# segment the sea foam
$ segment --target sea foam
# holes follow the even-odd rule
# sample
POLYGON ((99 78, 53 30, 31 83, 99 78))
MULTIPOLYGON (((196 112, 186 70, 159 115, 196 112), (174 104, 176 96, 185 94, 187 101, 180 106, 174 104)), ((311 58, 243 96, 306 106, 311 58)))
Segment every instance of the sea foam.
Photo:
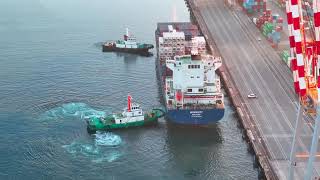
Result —
POLYGON ((111 132, 97 132, 95 135, 95 144, 101 146, 116 146, 121 144, 122 142, 122 141, 121 137, 111 132))
POLYGON ((52 120, 68 118, 73 117, 81 119, 84 119, 92 117, 105 117, 107 112, 96 110, 84 103, 68 103, 66 104, 62 104, 61 106, 53 108, 40 115, 40 119, 43 120, 52 120))
POLYGON ((106 162, 113 162, 118 159, 122 156, 122 153, 119 148, 121 148, 120 146, 122 142, 122 140, 120 136, 110 132, 97 132, 97 134, 95 134, 94 142, 88 143, 89 142, 84 143, 77 141, 75 141, 68 145, 63 145, 62 147, 67 150, 66 151, 74 156, 84 156, 90 158, 91 162, 97 163, 106 162))

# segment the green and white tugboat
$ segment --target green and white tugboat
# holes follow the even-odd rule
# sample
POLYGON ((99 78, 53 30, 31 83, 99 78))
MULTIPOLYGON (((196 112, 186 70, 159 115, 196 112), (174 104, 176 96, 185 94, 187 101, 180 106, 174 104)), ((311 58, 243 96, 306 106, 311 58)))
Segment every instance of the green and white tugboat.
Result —
POLYGON ((153 124, 157 122, 159 118, 163 117, 165 113, 163 110, 159 109, 152 109, 151 112, 145 113, 144 113, 139 104, 135 103, 131 103, 131 97, 132 96, 128 95, 128 103, 127 108, 124 109, 122 113, 116 113, 109 115, 106 117, 93 117, 87 120, 87 129, 89 133, 95 133, 96 131, 103 130, 119 129, 124 128, 142 126, 153 124))
POLYGON ((122 40, 113 41, 104 43, 102 47, 102 51, 105 52, 122 52, 127 53, 138 54, 144 56, 150 56, 153 54, 148 50, 153 48, 155 47, 151 44, 139 43, 136 42, 136 38, 131 34, 129 34, 129 31, 127 27, 126 32, 125 36, 124 34, 124 39, 122 40))

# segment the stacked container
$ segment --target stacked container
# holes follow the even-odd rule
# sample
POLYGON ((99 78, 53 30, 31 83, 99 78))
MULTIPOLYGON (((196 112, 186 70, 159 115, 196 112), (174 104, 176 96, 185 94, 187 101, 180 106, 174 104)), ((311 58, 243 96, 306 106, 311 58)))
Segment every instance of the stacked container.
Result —
POLYGON ((253 20, 256 25, 260 30, 262 27, 265 23, 266 22, 271 18, 271 11, 272 10, 268 9, 267 10, 263 12, 263 15, 257 18, 254 18, 253 20))
POLYGON ((284 50, 281 54, 281 58, 290 68, 290 64, 289 57, 290 56, 288 51, 284 50))
POLYGON ((272 47, 277 48, 279 41, 280 43, 281 34, 280 34, 283 28, 283 18, 282 18, 277 14, 271 14, 271 10, 269 9, 264 12, 263 11, 263 15, 255 19, 254 17, 253 21, 256 25, 262 32, 264 36, 268 39, 268 41, 272 43, 272 47))
POLYGON ((262 12, 266 11, 266 0, 244 0, 242 4, 244 9, 247 13, 259 12, 263 13, 262 12))
POLYGON ((281 36, 280 34, 283 29, 283 18, 282 18, 277 14, 273 14, 272 17, 272 23, 274 27, 273 31, 272 32, 272 42, 274 47, 277 47, 280 41, 281 36))

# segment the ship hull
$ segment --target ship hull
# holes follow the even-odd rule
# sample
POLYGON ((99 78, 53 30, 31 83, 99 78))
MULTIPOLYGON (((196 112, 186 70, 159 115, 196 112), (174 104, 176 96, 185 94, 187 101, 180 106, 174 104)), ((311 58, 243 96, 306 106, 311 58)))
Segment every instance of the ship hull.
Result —
POLYGON ((119 124, 113 124, 102 126, 104 127, 99 128, 92 126, 87 125, 87 132, 90 133, 96 133, 96 131, 103 131, 112 130, 123 129, 135 127, 138 127, 152 125, 156 124, 158 122, 158 118, 154 118, 151 120, 146 120, 134 122, 119 124))
POLYGON ((223 118, 225 109, 196 109, 192 110, 188 109, 180 109, 178 110, 167 110, 166 119, 173 123, 177 124, 194 125, 208 125, 213 124, 217 122, 223 118))
POLYGON ((148 50, 152 48, 118 48, 113 46, 109 46, 103 45, 102 51, 105 52, 122 52, 127 53, 136 54, 144 56, 150 56, 153 54, 149 52, 150 51, 148 50))
POLYGON ((113 115, 108 116, 105 118, 94 117, 87 120, 87 129, 88 133, 94 133, 97 131, 101 130, 101 131, 105 130, 124 129, 132 127, 146 126, 155 124, 157 123, 159 118, 163 117, 165 115, 165 111, 161 109, 155 109, 157 108, 151 110, 151 112, 144 115, 144 119, 132 122, 122 123, 114 123, 115 119, 113 115))

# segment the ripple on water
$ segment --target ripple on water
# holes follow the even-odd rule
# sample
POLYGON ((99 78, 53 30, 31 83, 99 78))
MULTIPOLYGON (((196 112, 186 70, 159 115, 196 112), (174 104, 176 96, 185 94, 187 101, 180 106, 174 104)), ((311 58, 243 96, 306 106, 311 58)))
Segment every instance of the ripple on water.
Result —
POLYGON ((62 104, 62 105, 51 109, 47 111, 40 115, 39 119, 42 120, 53 120, 62 119, 70 117, 73 117, 83 119, 89 118, 94 116, 95 117, 105 117, 107 112, 103 111, 96 110, 84 103, 68 103, 66 104, 62 104))
POLYGON ((109 132, 98 132, 95 136, 95 143, 83 143, 79 141, 73 141, 71 144, 62 146, 66 151, 74 156, 82 156, 90 158, 91 162, 98 163, 105 162, 112 162, 120 158, 123 154, 120 150, 113 148, 114 147, 120 145, 122 142, 121 137, 113 133, 109 132))
POLYGON ((111 151, 105 154, 101 157, 93 159, 90 161, 96 163, 100 163, 105 161, 110 163, 113 162, 118 159, 122 156, 122 152, 116 151, 111 151))
POLYGON ((78 142, 73 142, 69 145, 63 145, 62 147, 66 149, 70 154, 81 154, 87 156, 94 156, 99 155, 100 152, 99 147, 98 147, 94 145, 89 144, 85 144, 78 142))
POLYGON ((121 144, 122 142, 121 137, 113 133, 109 132, 97 132, 95 135, 95 144, 101 146, 116 146, 121 144))

